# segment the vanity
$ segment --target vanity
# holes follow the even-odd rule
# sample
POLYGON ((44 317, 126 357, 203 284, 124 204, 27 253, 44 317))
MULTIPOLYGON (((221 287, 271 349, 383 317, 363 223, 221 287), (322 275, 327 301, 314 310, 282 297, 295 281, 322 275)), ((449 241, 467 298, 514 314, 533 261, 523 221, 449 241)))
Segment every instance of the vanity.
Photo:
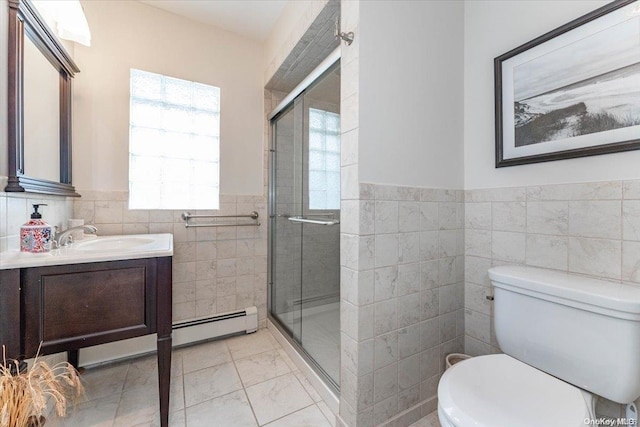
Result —
POLYGON ((173 240, 171 234, 152 234, 102 237, 84 241, 43 254, 22 253, 15 250, 0 253, 0 345, 5 346, 7 358, 24 359, 34 357, 38 352, 42 355, 68 351, 69 361, 77 367, 80 348, 157 333, 157 351, 161 426, 168 426, 168 417, 171 361, 172 303, 172 268, 173 240))
MULTIPOLYGON (((168 427, 168 420, 172 337, 172 271, 173 237, 170 233, 143 235, 111 236, 84 240, 42 254, 22 253, 17 250, 18 235, 10 235, 1 247, 10 249, 0 252, 0 348, 4 347, 4 356, 8 359, 24 360, 39 355, 67 352, 69 362, 77 368, 79 349, 157 333, 160 415, 161 427, 168 427)), ((72 79, 80 70, 62 44, 29 0, 8 0, 8 115, 7 119, 8 139, 6 192, 43 194, 79 198, 71 179, 72 165, 72 79)))
MULTIPOLYGON (((43 254, 22 253, 16 248, 19 236, 11 234, 0 248, 10 247, 0 253, 0 350, 3 346, 6 359, 24 360, 39 355, 67 352, 69 362, 78 368, 79 349, 157 333, 160 415, 161 427, 168 427, 168 420, 172 337, 172 271, 173 237, 170 233, 101 237, 79 241, 43 254)), ((7 179, 4 192, 43 194, 70 197, 79 197, 72 182, 72 79, 80 70, 60 41, 29 0, 8 0, 8 54, 7 179)))

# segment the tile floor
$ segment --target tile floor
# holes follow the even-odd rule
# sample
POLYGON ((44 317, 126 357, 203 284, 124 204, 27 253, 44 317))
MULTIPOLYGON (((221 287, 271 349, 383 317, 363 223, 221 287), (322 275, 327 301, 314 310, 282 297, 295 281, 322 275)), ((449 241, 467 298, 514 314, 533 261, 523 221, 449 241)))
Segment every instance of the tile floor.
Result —
POLYGON ((438 418, 437 411, 433 412, 414 423, 410 426, 408 427, 441 427, 440 423, 438 418))
MULTIPOLYGON (((290 359, 268 330, 264 329, 255 333, 197 345, 173 351, 170 414, 170 427, 252 427, 257 426, 280 427, 327 427, 335 425, 335 416, 290 359)), ((46 426, 77 427, 142 427, 159 426, 157 395, 157 369, 155 356, 136 359, 129 362, 88 370, 83 375, 87 397, 64 419, 49 418, 46 426)))

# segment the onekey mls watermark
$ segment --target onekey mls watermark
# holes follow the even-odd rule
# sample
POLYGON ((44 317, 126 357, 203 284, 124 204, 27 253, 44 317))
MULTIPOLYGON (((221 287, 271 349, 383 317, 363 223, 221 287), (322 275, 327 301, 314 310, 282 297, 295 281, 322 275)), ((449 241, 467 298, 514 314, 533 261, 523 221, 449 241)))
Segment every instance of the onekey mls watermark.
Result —
POLYGON ((637 426, 639 422, 635 419, 631 418, 606 418, 603 417, 599 418, 584 418, 584 424, 588 426, 610 426, 614 427, 621 426, 637 426))

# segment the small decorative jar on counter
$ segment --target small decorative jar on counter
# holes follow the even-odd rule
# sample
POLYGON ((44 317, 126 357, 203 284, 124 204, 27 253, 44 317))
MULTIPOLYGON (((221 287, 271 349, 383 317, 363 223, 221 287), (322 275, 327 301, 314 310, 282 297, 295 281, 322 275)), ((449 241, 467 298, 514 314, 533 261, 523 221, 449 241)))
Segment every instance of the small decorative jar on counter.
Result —
POLYGON ((39 253, 45 253, 50 251, 52 246, 52 227, 43 220, 42 219, 42 215, 38 212, 39 206, 46 206, 46 204, 34 204, 33 206, 34 210, 29 221, 20 227, 20 252, 39 253))

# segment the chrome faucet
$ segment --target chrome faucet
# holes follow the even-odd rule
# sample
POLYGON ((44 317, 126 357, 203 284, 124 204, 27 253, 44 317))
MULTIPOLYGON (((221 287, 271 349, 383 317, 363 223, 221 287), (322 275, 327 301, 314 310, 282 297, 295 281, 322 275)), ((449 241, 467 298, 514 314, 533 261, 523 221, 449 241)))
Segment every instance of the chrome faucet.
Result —
POLYGON ((71 234, 75 231, 82 230, 89 234, 96 234, 98 230, 95 226, 91 225, 79 225, 81 226, 72 227, 65 230, 61 232, 56 232, 54 239, 55 243, 58 248, 66 246, 72 242, 72 238, 71 234))

